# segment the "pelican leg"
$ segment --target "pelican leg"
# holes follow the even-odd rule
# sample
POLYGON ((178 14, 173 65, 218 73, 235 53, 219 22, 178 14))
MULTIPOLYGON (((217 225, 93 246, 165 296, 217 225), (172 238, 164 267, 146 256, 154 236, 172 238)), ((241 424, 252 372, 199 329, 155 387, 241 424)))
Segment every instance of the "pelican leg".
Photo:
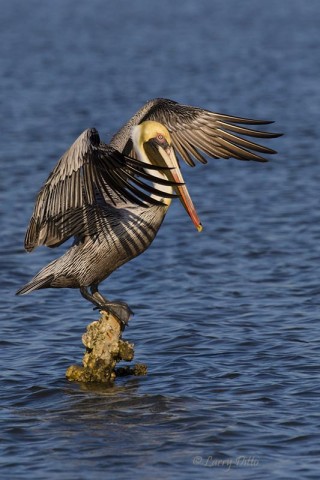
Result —
POLYGON ((97 308, 101 308, 102 305, 94 298, 92 294, 90 294, 87 288, 88 287, 82 286, 80 288, 80 292, 83 297, 87 300, 94 304, 97 308))
POLYGON ((95 303, 99 305, 98 308, 105 310, 111 313, 117 317, 124 325, 127 325, 130 317, 133 312, 130 308, 125 302, 119 301, 110 301, 103 296, 99 291, 97 285, 90 286, 91 293, 95 303))

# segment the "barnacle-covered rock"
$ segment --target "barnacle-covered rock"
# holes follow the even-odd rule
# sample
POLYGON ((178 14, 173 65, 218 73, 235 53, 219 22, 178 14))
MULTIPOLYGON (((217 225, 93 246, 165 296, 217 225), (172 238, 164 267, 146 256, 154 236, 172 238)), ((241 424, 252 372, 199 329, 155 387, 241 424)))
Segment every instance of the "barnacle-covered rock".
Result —
POLYGON ((123 367, 116 369, 116 365, 120 360, 132 361, 134 356, 134 345, 120 338, 125 327, 118 319, 108 312, 101 311, 101 316, 99 320, 93 322, 87 326, 87 330, 82 337, 83 344, 85 345, 86 349, 82 362, 84 366, 72 365, 66 370, 66 377, 71 381, 75 381, 87 383, 91 382, 104 383, 111 383, 115 380, 116 376, 129 375, 146 375, 146 365, 137 365, 133 367, 123 367))

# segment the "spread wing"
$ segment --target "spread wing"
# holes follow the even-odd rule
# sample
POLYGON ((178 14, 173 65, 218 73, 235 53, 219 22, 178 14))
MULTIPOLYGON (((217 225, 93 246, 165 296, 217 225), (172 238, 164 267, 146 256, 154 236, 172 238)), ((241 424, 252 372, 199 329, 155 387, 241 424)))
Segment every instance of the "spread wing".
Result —
MULTIPOLYGON (((52 247, 59 245, 71 237, 97 233, 110 214, 116 204, 124 206, 128 202, 138 205, 155 204, 162 204, 147 193, 155 193, 162 196, 171 196, 156 189, 149 183, 156 179, 159 184, 159 178, 147 173, 145 169, 160 169, 124 155, 113 148, 101 142, 97 130, 93 129, 86 129, 60 159, 40 191, 37 197, 34 209, 25 238, 25 250, 30 251, 40 244, 52 247)), ((171 184, 164 179, 163 184, 171 184)))
POLYGON ((114 137, 112 141, 119 146, 124 153, 133 155, 132 144, 129 135, 129 126, 148 120, 158 121, 166 126, 170 133, 175 150, 188 165, 194 166, 196 161, 207 163, 205 156, 215 158, 234 158, 242 160, 253 160, 263 162, 268 161, 261 155, 277 153, 273 150, 247 139, 246 137, 265 139, 275 138, 281 135, 248 127, 270 124, 270 121, 256 120, 215 113, 198 107, 183 105, 168 99, 153 99, 142 107, 135 115, 114 137))

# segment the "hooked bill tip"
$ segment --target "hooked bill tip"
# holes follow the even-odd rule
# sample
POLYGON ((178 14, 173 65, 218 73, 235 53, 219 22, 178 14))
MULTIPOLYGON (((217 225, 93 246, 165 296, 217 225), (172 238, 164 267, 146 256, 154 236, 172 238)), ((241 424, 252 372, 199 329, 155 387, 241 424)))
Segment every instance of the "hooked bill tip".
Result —
POLYGON ((197 226, 197 229, 200 233, 203 229, 203 227, 201 223, 197 226))

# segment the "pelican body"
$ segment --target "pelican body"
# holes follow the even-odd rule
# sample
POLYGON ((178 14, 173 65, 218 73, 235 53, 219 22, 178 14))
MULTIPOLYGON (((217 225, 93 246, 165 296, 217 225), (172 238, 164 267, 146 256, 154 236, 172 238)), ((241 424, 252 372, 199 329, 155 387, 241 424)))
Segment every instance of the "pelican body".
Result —
POLYGON ((237 158, 243 160, 267 161, 260 153, 272 155, 275 151, 248 140, 243 137, 275 138, 278 134, 253 129, 242 125, 261 125, 269 122, 222 115, 198 108, 179 104, 168 99, 154 99, 145 104, 113 137, 109 145, 102 143, 98 133, 94 128, 84 131, 61 158, 43 186, 38 195, 25 239, 25 250, 30 251, 40 245, 57 247, 73 236, 75 242, 64 254, 44 267, 32 280, 19 290, 16 294, 27 294, 34 290, 46 288, 79 288, 82 295, 99 309, 111 312, 126 325, 132 312, 126 303, 119 301, 109 301, 98 290, 99 284, 118 268, 146 250, 155 238, 173 198, 178 196, 198 231, 203 229, 183 179, 176 153, 190 166, 194 166, 196 161, 207 163, 206 157, 219 158, 237 158))

